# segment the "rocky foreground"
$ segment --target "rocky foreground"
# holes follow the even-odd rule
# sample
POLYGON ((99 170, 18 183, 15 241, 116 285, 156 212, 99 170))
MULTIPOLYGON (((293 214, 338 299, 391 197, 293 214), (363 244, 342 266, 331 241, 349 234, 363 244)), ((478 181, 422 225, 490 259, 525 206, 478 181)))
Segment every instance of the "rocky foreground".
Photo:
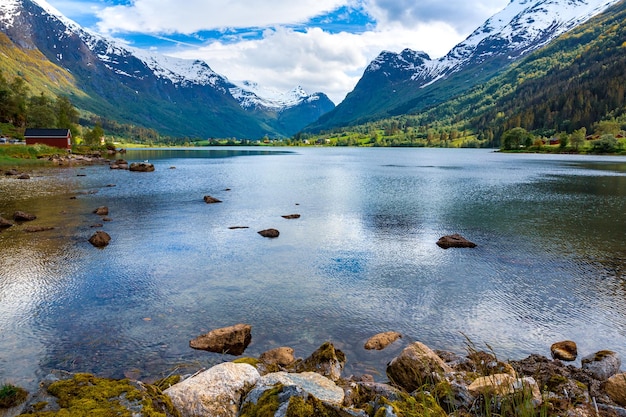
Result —
MULTIPOLYGON (((492 353, 477 350, 469 343, 466 356, 434 350, 419 342, 412 343, 388 363, 385 382, 375 382, 371 375, 345 376, 342 372, 347 359, 331 342, 325 343, 306 359, 295 358, 293 348, 281 347, 265 352, 257 358, 242 358, 185 376, 173 376, 150 385, 137 381, 105 379, 86 374, 53 373, 42 382, 40 391, 31 395, 26 403, 4 412, 6 416, 24 415, 37 416, 118 416, 211 417, 314 416, 338 417, 481 416, 561 416, 575 417, 626 416, 626 373, 620 373, 621 361, 616 352, 602 351, 583 357, 580 368, 563 363, 577 358, 576 343, 568 341, 554 344, 551 349, 553 358, 534 355, 520 361, 501 362, 492 353)), ((238 325, 209 333, 191 341, 192 347, 207 350, 237 348, 249 343, 248 325, 238 325)), ((368 340, 364 348, 381 350, 392 343, 401 343, 401 334, 389 332, 377 335, 368 340)))

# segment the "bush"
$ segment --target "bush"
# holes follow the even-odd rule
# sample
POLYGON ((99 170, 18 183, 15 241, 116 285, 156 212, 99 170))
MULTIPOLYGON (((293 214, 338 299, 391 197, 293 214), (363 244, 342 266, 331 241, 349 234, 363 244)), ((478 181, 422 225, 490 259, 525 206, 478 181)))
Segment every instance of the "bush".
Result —
POLYGON ((600 139, 593 141, 592 148, 592 152, 599 153, 614 153, 618 151, 620 147, 618 140, 611 134, 605 134, 600 137, 600 139))

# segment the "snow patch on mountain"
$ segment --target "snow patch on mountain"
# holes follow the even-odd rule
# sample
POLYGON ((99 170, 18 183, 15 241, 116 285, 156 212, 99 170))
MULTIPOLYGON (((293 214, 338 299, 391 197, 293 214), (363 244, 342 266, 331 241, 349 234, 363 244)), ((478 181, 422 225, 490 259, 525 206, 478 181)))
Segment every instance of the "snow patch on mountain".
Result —
POLYGON ((234 84, 230 89, 231 95, 239 102, 242 107, 246 109, 263 108, 271 110, 280 110, 296 106, 304 102, 312 102, 320 99, 317 94, 310 95, 300 86, 285 92, 259 86, 257 83, 249 81, 234 82, 234 84))

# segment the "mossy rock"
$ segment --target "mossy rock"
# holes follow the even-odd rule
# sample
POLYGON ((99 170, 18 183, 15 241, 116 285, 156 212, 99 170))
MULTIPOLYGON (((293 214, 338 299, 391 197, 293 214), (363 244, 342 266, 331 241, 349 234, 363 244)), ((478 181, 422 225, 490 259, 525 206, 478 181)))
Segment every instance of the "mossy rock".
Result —
POLYGON ((243 363, 248 364, 256 368, 258 367, 259 361, 258 359, 251 357, 242 357, 244 358, 239 358, 235 360, 231 361, 234 363, 243 363))
POLYGON ((421 417, 425 416, 432 417, 447 417, 446 412, 440 407, 435 398, 428 394, 424 393, 419 393, 414 396, 403 394, 402 399, 397 401, 392 401, 382 398, 380 403, 381 407, 375 412, 374 417, 382 417, 389 415, 389 411, 398 417, 421 417))
POLYGON ((28 396, 28 392, 22 388, 9 384, 5 384, 0 387, 0 409, 4 409, 13 407, 18 405, 24 402, 28 396))
POLYGON ((47 387, 47 392, 57 399, 57 404, 39 402, 30 406, 22 416, 53 417, 51 416, 78 417, 88 416, 101 417, 113 416, 128 417, 142 416, 147 417, 180 417, 180 413, 174 408, 169 398, 163 394, 158 387, 129 381, 128 379, 116 380, 96 377, 90 374, 74 374, 68 379, 64 379, 53 382, 47 387))

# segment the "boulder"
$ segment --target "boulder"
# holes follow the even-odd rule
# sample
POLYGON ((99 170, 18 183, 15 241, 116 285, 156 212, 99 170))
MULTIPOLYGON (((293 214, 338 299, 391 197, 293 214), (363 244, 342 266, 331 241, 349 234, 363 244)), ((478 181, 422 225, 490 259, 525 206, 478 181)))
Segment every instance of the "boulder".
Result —
POLYGON ((10 170, 5 171, 5 175, 8 176, 15 176, 20 175, 19 171, 18 171, 14 169, 10 169, 10 170))
POLYGON ((220 353, 227 353, 236 356, 240 356, 251 342, 251 325, 245 324, 238 324, 233 326, 216 329, 197 337, 189 342, 190 347, 194 349, 220 353))
POLYGON ((368 350, 382 350, 403 336, 400 333, 392 331, 388 332, 380 333, 372 337, 365 342, 364 348, 368 350))
POLYGON ((12 224, 9 220, 7 220, 2 217, 0 217, 0 229, 4 229, 13 226, 13 222, 12 224))
POLYGON ((357 416, 368 417, 365 413, 358 410, 346 410, 342 405, 344 398, 344 390, 328 379, 314 372, 307 372, 296 374, 279 372, 266 375, 260 378, 254 389, 249 392, 242 404, 239 415, 246 416, 282 416, 286 415, 303 416, 323 415, 328 416, 357 416))
POLYGON ((515 377, 508 374, 495 374, 487 376, 480 377, 475 380, 469 385, 468 390, 473 396, 484 395, 497 395, 502 396, 514 393, 515 377))
POLYGON ((268 238, 277 238, 279 235, 280 234, 278 230, 274 229, 265 229, 267 230, 262 230, 257 233, 261 235, 262 236, 268 238))
POLYGON ((617 353, 609 350, 603 350, 587 356, 581 360, 582 368, 590 372, 594 378, 604 381, 615 375, 619 372, 621 365, 621 359, 617 353))
POLYGON ((106 216, 109 214, 109 210, 108 207, 104 206, 101 206, 94 210, 93 213, 98 214, 96 215, 106 216))
POLYGON ((626 407, 626 373, 622 373, 611 376, 604 385, 604 390, 611 399, 613 401, 617 404, 621 406, 626 407))
POLYGON ((302 216, 299 214, 291 214, 287 215, 280 216, 286 219, 298 219, 302 216))
POLYGON ((259 361, 269 365, 287 366, 293 363, 296 359, 294 355, 294 350, 289 347, 281 347, 272 349, 263 353, 259 356, 259 361))
POLYGON ((209 369, 190 378, 184 380, 168 388, 164 392, 171 400, 173 404, 180 412, 182 417, 212 416, 227 417, 234 417, 238 415, 239 405, 242 399, 252 388, 260 378, 258 371, 252 366, 248 364, 225 362, 209 369))
POLYGON ((210 204, 221 203, 222 201, 209 195, 205 195, 207 196, 204 196, 204 202, 208 204, 210 204))
POLYGON ((22 180, 26 180, 31 178, 29 174, 25 173, 22 174, 17 177, 17 178, 22 180))
POLYGON ((316 372, 336 382, 341 377, 341 373, 345 365, 346 361, 345 355, 341 350, 335 349, 334 345, 330 342, 326 342, 321 346, 307 358, 296 363, 296 372, 316 372))
POLYGON ((449 235, 441 237, 437 242, 438 246, 444 249, 447 249, 452 247, 457 248, 473 248, 477 246, 476 244, 466 239, 462 236, 458 234, 452 234, 454 235, 449 235))
POLYGON ((409 392, 412 392, 426 383, 437 383, 444 380, 444 374, 453 371, 433 350, 418 341, 403 350, 400 355, 395 358, 388 364, 386 372, 389 379, 393 384, 409 392))
POLYGON ((153 164, 146 162, 134 162, 129 165, 129 170, 133 172, 151 172, 155 171, 155 168, 153 164))
POLYGON ((13 216, 13 220, 23 222, 28 221, 32 221, 36 219, 37 218, 35 215, 31 214, 21 211, 16 211, 13 216))
POLYGON ((109 243, 111 239, 110 235, 103 231, 97 231, 89 238, 89 242, 95 247, 101 248, 106 247, 109 243))
POLYGON ((564 361, 575 361, 577 357, 577 346, 575 342, 571 341, 563 341, 552 344, 550 349, 551 351, 552 358, 564 361))

